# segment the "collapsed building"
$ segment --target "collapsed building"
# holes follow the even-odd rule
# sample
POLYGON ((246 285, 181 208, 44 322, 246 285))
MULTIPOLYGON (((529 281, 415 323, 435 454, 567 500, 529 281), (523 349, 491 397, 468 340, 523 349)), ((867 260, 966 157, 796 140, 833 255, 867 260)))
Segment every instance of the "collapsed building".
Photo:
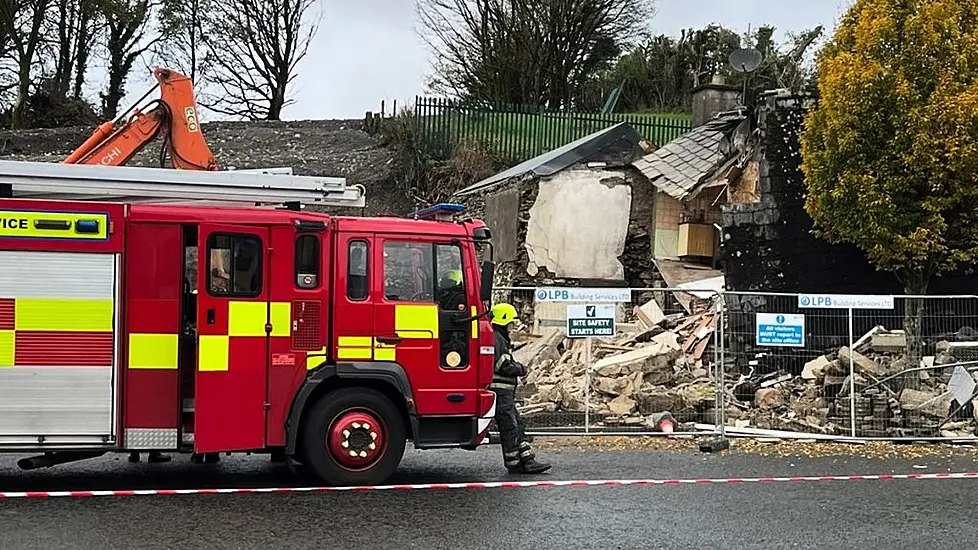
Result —
MULTIPOLYGON (((712 117, 701 117, 690 133, 660 147, 638 141, 621 124, 605 134, 605 144, 618 142, 617 155, 582 154, 579 143, 562 148, 563 162, 515 167, 480 190, 477 183, 466 194, 500 241, 501 286, 611 286, 688 288, 690 292, 644 293, 619 310, 621 332, 617 338, 595 339, 589 396, 594 424, 653 426, 655 417, 669 411, 690 429, 722 419, 734 430, 793 430, 832 436, 884 437, 945 437, 975 433, 974 406, 965 391, 975 377, 972 350, 978 343, 978 309, 966 299, 929 300, 922 321, 921 364, 908 360, 905 350, 891 341, 903 339, 904 302, 897 299, 894 309, 853 316, 856 343, 850 351, 847 310, 823 310, 806 318, 804 347, 774 348, 756 345, 756 313, 805 314, 791 293, 901 294, 893 275, 875 270, 856 247, 825 243, 812 234, 813 223, 804 210, 805 190, 799 142, 806 112, 816 104, 812 97, 776 91, 764 94, 752 111, 737 106, 735 90, 713 85, 712 117), (710 293, 691 290, 725 289, 723 376, 717 379, 718 315, 704 321, 710 310, 710 293), (725 410, 717 411, 716 387, 722 387, 725 410), (574 207, 552 197, 580 195, 574 207), (627 186, 615 194, 597 188, 627 186)), ((561 336, 565 304, 537 304, 525 293, 524 309, 549 322, 532 321, 524 355, 535 363, 522 394, 524 411, 541 418, 536 424, 579 423, 584 385, 580 342, 561 336)), ((971 294, 976 282, 972 267, 965 267, 934 282, 934 294, 971 294)))

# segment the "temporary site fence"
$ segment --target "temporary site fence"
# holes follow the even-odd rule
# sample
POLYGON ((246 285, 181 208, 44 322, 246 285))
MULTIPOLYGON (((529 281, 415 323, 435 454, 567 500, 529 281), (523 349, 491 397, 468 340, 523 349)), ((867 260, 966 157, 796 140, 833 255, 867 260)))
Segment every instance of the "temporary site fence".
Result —
MULTIPOLYGON (((978 337, 978 296, 879 296, 740 292, 678 288, 644 288, 616 289, 622 294, 611 310, 600 300, 539 299, 543 289, 531 287, 496 288, 494 300, 512 302, 520 312, 524 329, 517 334, 518 355, 530 368, 517 394, 528 432, 535 435, 628 434, 663 435, 668 433, 837 440, 905 440, 976 441, 978 337), (603 311, 614 311, 616 335, 567 338, 568 312, 580 317, 586 305, 604 305, 603 311)), ((561 287, 585 298, 591 289, 561 287)))

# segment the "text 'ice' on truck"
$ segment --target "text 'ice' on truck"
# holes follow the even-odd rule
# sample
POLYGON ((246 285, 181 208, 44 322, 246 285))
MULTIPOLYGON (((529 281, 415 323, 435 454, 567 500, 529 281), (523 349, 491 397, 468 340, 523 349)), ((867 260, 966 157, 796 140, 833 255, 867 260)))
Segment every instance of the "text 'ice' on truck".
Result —
POLYGON ((486 310, 491 290, 493 267, 489 231, 481 221, 453 221, 458 205, 438 205, 409 217, 338 217, 294 208, 295 202, 362 207, 364 190, 339 179, 249 173, 0 161, 0 221, 0 452, 42 454, 19 461, 23 468, 50 466, 112 452, 153 451, 196 453, 271 452, 307 466, 330 485, 380 484, 396 470, 409 439, 416 448, 475 448, 486 440, 496 397, 488 388, 493 372, 493 337, 486 310), (294 205, 277 209, 197 206, 194 201, 255 201, 294 205))

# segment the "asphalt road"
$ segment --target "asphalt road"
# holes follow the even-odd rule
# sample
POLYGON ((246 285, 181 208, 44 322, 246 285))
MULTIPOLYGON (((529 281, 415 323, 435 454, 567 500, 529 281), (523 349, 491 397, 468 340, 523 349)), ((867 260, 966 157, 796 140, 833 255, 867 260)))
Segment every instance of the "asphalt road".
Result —
MULTIPOLYGON (((970 480, 817 482, 803 483, 437 490, 396 492, 67 498, 0 501, 0 547, 4 549, 74 549, 127 550, 148 548, 267 549, 343 548, 348 549, 463 549, 494 548, 543 550, 577 548, 623 549, 670 548, 807 548, 912 549, 966 545, 978 536, 974 515, 978 481, 970 480)), ((726 456, 654 451, 582 451, 569 449, 547 453, 556 466, 545 479, 685 478, 976 471, 974 458, 869 459, 857 458, 776 458, 734 453, 726 456)), ((311 483, 260 457, 230 457, 218 465, 192 465, 184 456, 164 465, 129 464, 120 455, 33 472, 18 472, 12 458, 0 457, 0 491, 302 486, 311 483)), ((501 470, 498 446, 475 451, 408 452, 394 483, 512 480, 501 470)))

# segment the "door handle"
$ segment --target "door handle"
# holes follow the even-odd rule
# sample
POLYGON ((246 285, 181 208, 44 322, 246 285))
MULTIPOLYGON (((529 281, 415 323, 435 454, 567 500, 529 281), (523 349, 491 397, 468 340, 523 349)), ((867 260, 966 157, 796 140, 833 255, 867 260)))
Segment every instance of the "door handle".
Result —
POLYGON ((216 320, 215 317, 216 317, 214 308, 209 308, 207 311, 207 324, 211 325, 215 324, 216 320))
POLYGON ((397 344, 402 342, 404 340, 400 337, 394 336, 382 336, 376 338, 379 343, 384 344, 397 344))

